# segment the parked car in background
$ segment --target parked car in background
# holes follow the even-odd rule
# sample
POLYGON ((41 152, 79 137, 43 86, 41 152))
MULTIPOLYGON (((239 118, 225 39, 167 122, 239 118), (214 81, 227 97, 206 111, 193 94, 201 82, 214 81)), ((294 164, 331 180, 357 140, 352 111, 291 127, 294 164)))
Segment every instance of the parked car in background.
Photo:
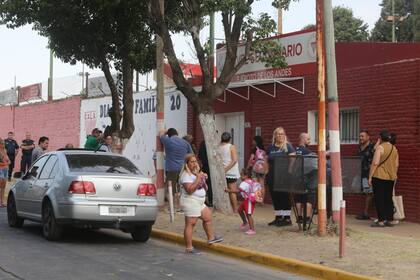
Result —
POLYGON ((47 240, 58 240, 67 226, 86 228, 115 228, 131 234, 132 238, 136 241, 144 242, 148 240, 158 212, 158 203, 156 197, 156 189, 150 178, 143 176, 136 166, 128 159, 121 155, 106 152, 81 150, 62 150, 48 153, 39 158, 31 167, 21 180, 14 185, 9 192, 7 206, 8 222, 11 227, 22 227, 25 219, 40 222, 43 228, 43 234, 47 240))

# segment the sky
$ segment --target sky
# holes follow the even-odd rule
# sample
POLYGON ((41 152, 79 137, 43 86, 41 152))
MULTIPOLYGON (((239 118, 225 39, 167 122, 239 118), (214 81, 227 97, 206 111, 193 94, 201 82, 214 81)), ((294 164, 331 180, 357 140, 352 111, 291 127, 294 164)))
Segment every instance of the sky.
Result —
MULTIPOLYGON (((26 26, 16 29, 7 29, 3 24, 0 28, 0 91, 9 89, 15 85, 23 86, 48 80, 49 70, 49 50, 47 47, 47 39, 39 35, 31 29, 31 26, 26 26)), ((301 0, 297 3, 292 3, 288 11, 283 12, 283 32, 286 33, 300 30, 302 27, 315 22, 315 0, 301 0)), ((367 23, 371 30, 380 15, 381 7, 378 5, 383 1, 379 0, 333 0, 333 6, 344 6, 352 9, 355 16, 361 19, 367 23)), ((71 76, 77 76, 82 70, 82 66, 80 63, 73 65, 63 63, 55 57, 54 62, 54 79, 57 78, 71 76)), ((173 40, 179 58, 189 62, 194 62, 194 54, 191 47, 186 38, 176 35, 173 40)), ((277 11, 271 7, 271 1, 267 0, 260 0, 255 3, 253 7, 253 14, 256 16, 262 12, 266 12, 277 20, 277 11)), ((216 17, 216 38, 224 38, 221 24, 220 17, 216 17)), ((99 69, 85 69, 85 71, 89 71, 93 76, 103 74, 99 69)), ((208 35, 203 31, 201 38, 205 40, 208 35)))

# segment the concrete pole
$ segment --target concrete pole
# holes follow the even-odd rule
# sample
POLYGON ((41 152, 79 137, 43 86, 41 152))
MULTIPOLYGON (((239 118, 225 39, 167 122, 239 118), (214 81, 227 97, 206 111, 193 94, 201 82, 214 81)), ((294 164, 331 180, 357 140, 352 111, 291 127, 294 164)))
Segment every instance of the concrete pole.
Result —
POLYGON ((54 56, 53 51, 54 50, 50 49, 50 60, 49 71, 48 88, 48 101, 52 101, 53 99, 53 58, 54 56))
POLYGON ((210 74, 212 82, 214 82, 214 55, 215 29, 215 15, 213 11, 210 15, 210 46, 211 52, 209 58, 209 66, 210 74))
POLYGON ((325 109, 325 59, 324 36, 323 0, 316 0, 316 18, 317 28, 316 33, 317 55, 318 77, 318 90, 319 100, 318 123, 318 236, 326 236, 326 230, 327 219, 326 210, 326 150, 325 109))
POLYGON ((280 6, 278 9, 278 20, 277 24, 278 22, 277 26, 278 32, 277 30, 278 35, 283 34, 282 29, 282 13, 283 15, 282 9, 280 6))
POLYGON ((326 59, 327 81, 328 105, 329 142, 330 146, 331 174, 332 190, 332 201, 333 221, 339 221, 340 217, 340 203, 343 199, 342 177, 341 166, 340 140, 339 115, 339 109, 337 85, 337 77, 335 53, 335 46, 334 27, 332 7, 332 0, 324 0, 325 38, 326 59))
MULTIPOLYGON (((164 83, 163 70, 164 66, 163 51, 163 39, 157 35, 157 44, 156 57, 157 61, 156 72, 156 79, 157 83, 156 90, 157 91, 156 98, 157 103, 156 108, 156 117, 157 121, 156 126, 156 130, 157 134, 156 139, 156 182, 158 202, 161 207, 164 203, 164 195, 165 191, 164 184, 164 169, 163 146, 159 137, 159 133, 164 127, 164 83)), ((164 0, 159 0, 159 2, 162 14, 164 14, 164 0)))
POLYGON ((89 75, 91 75, 87 72, 85 72, 85 92, 86 96, 88 96, 89 88, 88 90, 89 80, 89 75))
POLYGON ((392 4, 392 42, 394 43, 396 42, 395 29, 395 0, 391 0, 392 4))

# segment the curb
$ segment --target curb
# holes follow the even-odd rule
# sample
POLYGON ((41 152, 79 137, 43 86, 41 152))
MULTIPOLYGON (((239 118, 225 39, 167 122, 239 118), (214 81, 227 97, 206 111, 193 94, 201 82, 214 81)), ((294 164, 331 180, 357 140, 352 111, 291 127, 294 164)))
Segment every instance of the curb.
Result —
MULTIPOLYGON (((273 268, 297 274, 318 278, 332 280, 340 279, 341 280, 373 280, 377 278, 355 274, 341 270, 332 268, 326 266, 308 263, 295 259, 277 256, 272 254, 259 252, 233 246, 225 245, 220 243, 209 245, 204 239, 193 238, 194 246, 201 249, 209 250, 229 256, 259 264, 273 268)), ((182 235, 157 229, 153 229, 151 236, 160 239, 169 241, 180 244, 184 244, 184 239, 182 235)))

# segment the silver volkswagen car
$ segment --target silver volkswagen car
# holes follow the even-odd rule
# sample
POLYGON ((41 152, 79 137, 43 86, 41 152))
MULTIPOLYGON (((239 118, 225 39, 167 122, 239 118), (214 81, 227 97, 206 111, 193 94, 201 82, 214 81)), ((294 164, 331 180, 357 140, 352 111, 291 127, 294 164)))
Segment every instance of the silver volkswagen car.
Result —
POLYGON ((155 186, 149 178, 143 176, 136 166, 129 160, 123 156, 116 154, 83 150, 63 150, 47 153, 34 162, 29 171, 11 189, 8 196, 7 206, 8 222, 11 227, 22 227, 25 219, 42 223, 43 233, 47 240, 58 240, 67 226, 72 226, 86 228, 115 228, 131 234, 132 238, 136 241, 144 242, 148 240, 158 212, 158 205, 155 186))

